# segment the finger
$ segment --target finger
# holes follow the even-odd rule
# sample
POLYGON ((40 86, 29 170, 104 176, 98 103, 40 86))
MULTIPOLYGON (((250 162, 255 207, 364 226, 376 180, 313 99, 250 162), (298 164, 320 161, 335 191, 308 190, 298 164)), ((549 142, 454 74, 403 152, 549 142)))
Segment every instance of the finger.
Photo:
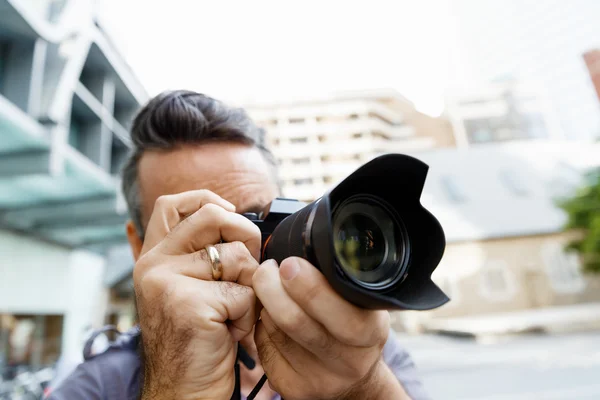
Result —
POLYGON ((213 316, 215 321, 220 323, 229 322, 229 329, 234 341, 238 341, 251 333, 256 321, 256 309, 255 305, 256 299, 253 289, 247 286, 241 285, 231 282, 207 282, 210 286, 212 296, 206 296, 206 300, 211 307, 218 313, 213 316))
POLYGON ((244 349, 249 356, 256 362, 254 363, 259 363, 258 352, 254 338, 255 328, 254 326, 252 332, 240 340, 240 344, 244 349))
POLYGON ((342 298, 330 285, 322 273, 306 260, 296 257, 291 257, 282 261, 279 271, 282 284, 289 296, 311 317, 320 323, 337 339, 349 345, 364 347, 369 347, 380 343, 386 339, 389 332, 389 312, 381 310, 377 311, 359 308, 342 298))
POLYGON ((225 322, 229 323, 230 331, 236 342, 251 333, 257 318, 256 307, 256 297, 251 287, 230 282, 197 280, 162 270, 153 270, 141 277, 134 277, 136 296, 139 308, 148 308, 147 312, 160 312, 161 305, 172 320, 179 320, 180 327, 189 324, 195 324, 198 318, 205 325, 201 326, 195 325, 193 329, 205 329, 212 330, 216 327, 220 330, 225 322))
MULTIPOLYGON (((250 252, 243 242, 234 242, 217 244, 213 246, 217 249, 222 266, 223 274, 220 280, 225 281, 238 283, 247 286, 252 286, 252 276, 259 266, 258 262, 250 252)), ((163 267, 171 270, 176 273, 190 277, 203 280, 213 280, 212 266, 212 262, 208 255, 206 249, 189 254, 180 257, 177 262, 163 264, 163 267)))
POLYGON ((281 281, 277 265, 272 259, 263 263, 255 273, 253 279, 253 288, 264 309, 261 315, 266 311, 278 329, 312 353, 322 356, 334 351, 335 343, 324 327, 307 314, 289 295, 284 288, 281 281))
POLYGON ((207 204, 215 204, 231 212, 235 212, 235 206, 209 190, 195 190, 172 195, 168 195, 160 196, 155 202, 154 207, 146 231, 142 253, 153 247, 159 242, 176 226, 184 219, 198 210, 207 204))
POLYGON ((261 235, 260 229, 251 221, 242 215, 228 211, 221 207, 213 204, 206 204, 175 227, 159 245, 163 252, 173 255, 188 254, 201 250, 208 245, 213 245, 221 241, 230 242, 238 241, 244 243, 252 255, 258 261, 260 257, 261 235))
POLYGON ((255 325, 254 341, 255 341, 260 363, 266 374, 271 388, 281 394, 283 392, 279 389, 287 389, 289 385, 297 382, 288 382, 282 381, 282 377, 292 377, 297 375, 291 366, 285 358, 280 352, 270 336, 264 324, 260 321, 255 325))
POLYGON ((309 361, 313 363, 318 362, 319 364, 328 365, 322 361, 331 355, 323 352, 319 353, 318 357, 314 353, 307 349, 300 343, 296 341, 285 332, 275 321, 276 319, 265 309, 263 309, 260 314, 260 319, 268 333, 272 341, 282 355, 289 363, 293 369, 298 370, 298 367, 304 365, 309 361))

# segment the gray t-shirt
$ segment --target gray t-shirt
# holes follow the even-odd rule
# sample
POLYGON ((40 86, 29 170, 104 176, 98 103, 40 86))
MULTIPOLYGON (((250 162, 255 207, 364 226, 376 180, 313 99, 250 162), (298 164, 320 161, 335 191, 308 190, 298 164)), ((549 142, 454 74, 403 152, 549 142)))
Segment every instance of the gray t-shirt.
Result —
MULTIPOLYGON (((140 335, 138 327, 120 335, 116 341, 112 343, 106 351, 101 354, 90 356, 90 342, 83 351, 85 360, 58 388, 50 389, 48 400, 134 400, 139 399, 141 371, 141 365, 138 353, 138 347, 140 335)), ((415 365, 407 352, 400 344, 394 332, 390 331, 388 340, 383 350, 383 358, 400 382, 412 400, 430 400, 419 378, 415 365)), ((272 400, 281 400, 278 395, 272 400)))

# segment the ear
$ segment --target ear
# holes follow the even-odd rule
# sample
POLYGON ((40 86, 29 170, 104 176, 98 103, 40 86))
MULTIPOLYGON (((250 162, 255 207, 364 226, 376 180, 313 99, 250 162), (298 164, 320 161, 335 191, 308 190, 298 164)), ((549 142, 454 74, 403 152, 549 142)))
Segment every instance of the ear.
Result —
POLYGON ((134 224, 131 220, 128 220, 126 224, 126 230, 127 236, 135 261, 137 261, 140 255, 142 249, 143 243, 139 236, 134 224))

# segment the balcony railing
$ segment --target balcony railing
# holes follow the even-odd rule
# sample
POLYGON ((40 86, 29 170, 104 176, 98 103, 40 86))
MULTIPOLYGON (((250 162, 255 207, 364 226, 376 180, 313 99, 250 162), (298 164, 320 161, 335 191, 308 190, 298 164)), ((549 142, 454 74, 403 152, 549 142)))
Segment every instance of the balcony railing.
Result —
POLYGON ((377 118, 370 117, 361 119, 341 121, 337 122, 322 122, 308 123, 290 124, 268 128, 268 134, 277 138, 287 138, 324 135, 329 137, 346 136, 362 132, 378 132, 390 138, 403 138, 412 136, 414 133, 414 129, 407 125, 402 125, 396 126, 388 124, 377 118))

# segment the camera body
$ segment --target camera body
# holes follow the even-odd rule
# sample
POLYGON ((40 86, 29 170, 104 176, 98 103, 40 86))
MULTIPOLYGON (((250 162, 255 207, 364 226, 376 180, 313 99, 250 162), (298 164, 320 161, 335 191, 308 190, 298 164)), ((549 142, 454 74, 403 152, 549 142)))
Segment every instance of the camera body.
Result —
POLYGON ((308 204, 295 199, 293 199, 278 197, 271 202, 264 216, 254 213, 244 213, 243 215, 259 227, 262 236, 261 253, 261 261, 265 261, 264 255, 265 245, 276 228, 283 220, 304 208, 308 204))
POLYGON ((441 260, 445 247, 444 231, 436 218, 419 203, 428 169, 428 165, 413 157, 400 154, 386 154, 372 160, 361 167, 320 198, 309 204, 292 199, 278 198, 274 199, 265 215, 243 214, 260 228, 262 235, 261 260, 273 259, 279 263, 289 256, 302 257, 310 262, 323 273, 332 287, 345 299, 362 308, 398 310, 429 310, 445 304, 450 299, 431 281, 431 275, 441 260))

